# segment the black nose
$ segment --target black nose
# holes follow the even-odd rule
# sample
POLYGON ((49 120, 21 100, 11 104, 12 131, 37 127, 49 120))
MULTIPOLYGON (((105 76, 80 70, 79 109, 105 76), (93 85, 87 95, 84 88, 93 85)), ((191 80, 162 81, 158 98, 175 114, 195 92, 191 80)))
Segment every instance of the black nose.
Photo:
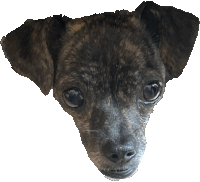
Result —
POLYGON ((104 146, 103 144, 102 150, 106 158, 107 158, 111 161, 115 163, 126 163, 130 161, 136 154, 136 151, 134 149, 134 144, 131 142, 126 143, 122 145, 116 144, 113 142, 108 141, 104 146))

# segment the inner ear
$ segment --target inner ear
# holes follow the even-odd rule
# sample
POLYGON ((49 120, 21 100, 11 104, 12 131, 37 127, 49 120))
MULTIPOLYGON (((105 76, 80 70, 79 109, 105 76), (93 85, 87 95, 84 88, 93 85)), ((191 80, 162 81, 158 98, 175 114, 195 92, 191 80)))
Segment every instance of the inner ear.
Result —
POLYGON ((66 31, 66 23, 71 19, 69 18, 64 16, 63 18, 62 15, 54 15, 50 22, 49 23, 49 28, 48 32, 46 36, 47 40, 47 46, 53 60, 54 68, 54 79, 55 77, 55 76, 57 68, 57 64, 56 64, 58 57, 59 52, 62 46, 62 43, 61 38, 66 31))
POLYGON ((144 2, 136 9, 136 13, 138 17, 145 27, 146 30, 149 35, 152 39, 153 41, 157 46, 157 47, 159 46, 160 38, 160 28, 161 14, 159 9, 159 5, 156 4, 152 2, 144 2))

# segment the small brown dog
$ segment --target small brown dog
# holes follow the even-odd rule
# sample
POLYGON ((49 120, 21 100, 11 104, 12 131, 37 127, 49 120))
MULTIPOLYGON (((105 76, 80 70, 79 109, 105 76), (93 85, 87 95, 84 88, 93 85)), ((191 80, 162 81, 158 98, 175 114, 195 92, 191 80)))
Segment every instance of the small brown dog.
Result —
POLYGON ((73 19, 63 16, 55 16, 47 18, 43 20, 27 20, 23 25, 2 38, 1 44, 4 52, 11 64, 13 69, 18 73, 31 79, 41 90, 46 96, 53 87, 54 98, 59 102, 65 111, 72 115, 81 135, 81 138, 90 158, 101 172, 106 176, 117 179, 126 178, 134 174, 139 164, 145 150, 146 143, 145 136, 145 128, 150 114, 155 106, 162 97, 166 82, 180 75, 186 65, 194 45, 197 35, 199 27, 199 19, 193 15, 177 9, 173 7, 162 7, 152 2, 143 2, 134 12, 122 11, 117 11, 114 13, 105 13, 77 19, 73 19))

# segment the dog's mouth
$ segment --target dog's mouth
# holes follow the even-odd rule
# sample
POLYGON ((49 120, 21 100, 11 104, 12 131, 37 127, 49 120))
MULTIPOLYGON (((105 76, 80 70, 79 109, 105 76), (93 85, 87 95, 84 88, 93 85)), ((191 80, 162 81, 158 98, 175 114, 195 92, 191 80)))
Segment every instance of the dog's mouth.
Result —
POLYGON ((115 175, 126 176, 130 174, 133 170, 131 169, 127 169, 123 170, 110 170, 110 173, 115 175))
POLYGON ((132 176, 137 170, 136 169, 128 168, 130 169, 126 169, 110 170, 102 170, 101 173, 105 175, 107 178, 122 179, 132 176))

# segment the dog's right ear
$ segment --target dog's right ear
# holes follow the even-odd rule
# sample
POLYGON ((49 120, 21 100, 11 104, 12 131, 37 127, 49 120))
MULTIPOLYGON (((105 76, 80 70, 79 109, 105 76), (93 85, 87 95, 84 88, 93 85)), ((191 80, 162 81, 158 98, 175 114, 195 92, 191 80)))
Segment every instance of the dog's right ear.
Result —
POLYGON ((199 27, 199 19, 195 16, 190 13, 168 6, 160 6, 151 1, 146 1, 141 4, 136 10, 136 16, 144 25, 147 32, 160 51, 160 55, 163 62, 165 66, 166 71, 166 75, 165 79, 166 83, 167 81, 180 76, 183 70, 186 65, 192 50, 198 33, 199 27))
POLYGON ((27 20, 23 25, 11 32, 1 39, 1 44, 6 57, 10 62, 13 69, 19 74, 23 76, 27 77, 35 83, 41 90, 43 94, 47 95, 53 86, 55 71, 56 73, 56 62, 58 57, 58 53, 61 48, 61 38, 65 31, 65 25, 70 19, 61 15, 55 15, 57 16, 50 17, 43 20, 27 20))

